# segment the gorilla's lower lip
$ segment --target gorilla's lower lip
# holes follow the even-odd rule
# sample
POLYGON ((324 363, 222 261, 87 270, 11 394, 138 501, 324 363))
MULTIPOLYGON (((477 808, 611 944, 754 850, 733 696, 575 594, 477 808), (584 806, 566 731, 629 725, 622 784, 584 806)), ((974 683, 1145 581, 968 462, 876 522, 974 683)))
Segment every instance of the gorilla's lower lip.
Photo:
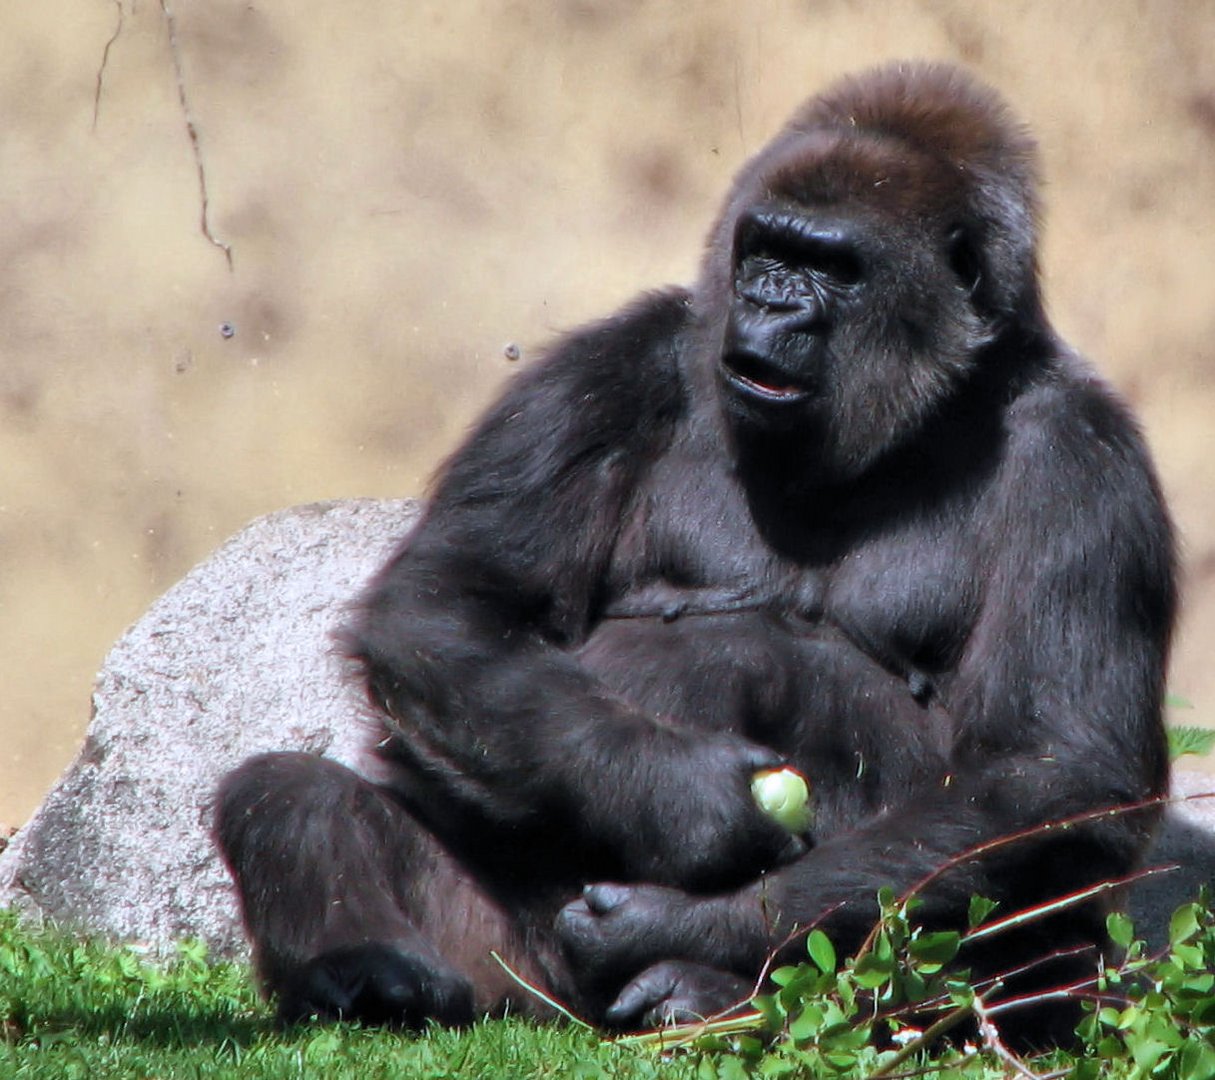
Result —
POLYGON ((750 396, 766 402, 781 404, 801 401, 809 397, 811 392, 807 387, 787 381, 769 364, 761 359, 747 354, 728 354, 720 361, 720 370, 725 379, 736 389, 750 396))

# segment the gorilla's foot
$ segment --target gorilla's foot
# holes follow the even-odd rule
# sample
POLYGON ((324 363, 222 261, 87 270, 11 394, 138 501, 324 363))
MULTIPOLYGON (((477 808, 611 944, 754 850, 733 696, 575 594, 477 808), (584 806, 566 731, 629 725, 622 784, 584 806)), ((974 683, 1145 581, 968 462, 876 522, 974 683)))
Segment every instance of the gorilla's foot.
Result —
POLYGON ((745 1008, 755 989, 754 984, 733 973, 682 961, 665 961, 648 968, 629 981, 605 1013, 605 1022, 610 1026, 630 1030, 701 1021, 745 1008))
POLYGON ((439 961, 412 953, 395 944, 375 942, 333 950, 310 960, 279 993, 277 1016, 280 1023, 291 1024, 311 1018, 351 1020, 417 1030, 432 1019, 449 1027, 470 1024, 474 1016, 472 988, 466 979, 439 961))

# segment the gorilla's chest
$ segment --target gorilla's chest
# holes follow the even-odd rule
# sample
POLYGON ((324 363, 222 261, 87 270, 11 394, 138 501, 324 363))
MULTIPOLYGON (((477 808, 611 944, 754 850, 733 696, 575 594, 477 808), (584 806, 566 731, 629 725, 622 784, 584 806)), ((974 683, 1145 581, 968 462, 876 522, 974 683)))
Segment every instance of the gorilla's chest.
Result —
POLYGON ((829 831, 887 804, 941 772, 956 734, 948 707, 956 664, 974 619, 974 539, 964 527, 932 525, 949 516, 926 516, 865 534, 836 533, 809 508, 790 507, 792 529, 803 531, 802 558, 775 550, 755 522, 748 502, 731 477, 688 470, 679 484, 640 491, 619 535, 601 617, 579 652, 580 663, 614 692, 648 713, 702 728, 737 732, 789 755, 814 781, 823 828, 829 831))
POLYGON ((610 566, 605 612, 609 617, 656 618, 668 624, 680 619, 761 611, 787 619, 790 634, 820 635, 824 627, 841 632, 881 662, 941 674, 953 666, 977 612, 976 568, 980 547, 968 506, 901 516, 876 514, 847 521, 821 511, 811 500, 777 508, 780 542, 757 523, 754 505, 724 462, 672 455, 640 486, 623 523, 610 566))

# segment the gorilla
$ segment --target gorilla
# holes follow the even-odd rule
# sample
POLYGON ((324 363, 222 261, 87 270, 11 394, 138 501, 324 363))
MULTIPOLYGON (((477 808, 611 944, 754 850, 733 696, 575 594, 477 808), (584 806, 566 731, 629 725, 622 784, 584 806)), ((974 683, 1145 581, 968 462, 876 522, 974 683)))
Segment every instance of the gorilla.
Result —
MULTIPOLYGON (((805 955, 797 930, 820 926, 843 951, 857 946, 875 921, 879 886, 905 890, 945 866, 921 894, 926 925, 964 927, 972 894, 996 899, 1006 914, 1133 872, 1156 822, 1153 807, 1042 832, 1036 825, 1158 797, 1167 785, 1161 697, 1176 595, 1172 531, 1148 454, 1128 410, 1049 325, 1038 286, 1035 144, 994 93, 953 67, 903 63, 844 80, 804 105, 772 142, 743 167, 712 230, 698 283, 645 294, 614 316, 571 332, 512 382, 438 474, 423 518, 355 607, 341 645, 365 686, 375 728, 362 774, 315 756, 285 752, 254 757, 225 778, 217 799, 217 840, 236 881, 259 977, 285 1023, 315 1015, 403 1025, 461 1024, 482 1013, 545 1012, 489 955, 590 1019, 625 1028, 714 1011, 746 997, 768 958, 805 955), (757 769, 795 765, 812 785, 813 824, 794 836, 758 811, 749 789, 757 769), (976 845, 1028 831, 1022 840, 973 854, 976 845)), ((1020 969, 1005 992, 1052 985, 1094 965, 1106 909, 1095 900, 962 953, 976 977, 1020 969)))

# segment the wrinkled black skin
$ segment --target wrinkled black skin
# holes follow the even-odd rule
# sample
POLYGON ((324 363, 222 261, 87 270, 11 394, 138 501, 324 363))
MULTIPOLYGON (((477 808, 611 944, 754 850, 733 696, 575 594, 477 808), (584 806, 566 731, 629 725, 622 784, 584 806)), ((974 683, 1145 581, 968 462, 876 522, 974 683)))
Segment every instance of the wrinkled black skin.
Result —
MULTIPOLYGON (((374 782, 304 754, 257 757, 224 781, 217 836, 238 883, 260 973, 285 1019, 334 1014, 416 1026, 429 1017, 460 1024, 482 1009, 540 1010, 483 957, 491 947, 583 1014, 622 1026, 718 1009, 744 996, 771 950, 797 956, 793 927, 820 924, 847 951, 869 931, 880 885, 902 891, 971 846, 1091 809, 1147 800, 1165 790, 1162 680, 1175 602, 1171 529, 1144 445, 1127 411, 1049 327, 1037 293, 1033 145, 990 93, 951 69, 905 67, 850 80, 805 106, 782 135, 744 168, 712 238, 698 286, 646 295, 611 319, 573 332, 513 382, 442 471, 422 522, 371 586, 345 639, 378 716, 374 782), (755 768, 790 761, 811 779, 817 811, 811 833, 795 842, 756 810, 747 787, 755 768)), ((1150 810, 1033 837, 956 866, 924 889, 921 916, 931 924, 961 926, 972 893, 998 899, 1005 914, 1133 869, 1155 824, 1150 810)), ((963 956, 981 975, 1101 938, 1102 910, 1095 903, 963 956)), ((1032 971, 1022 984, 1041 985, 1093 962, 1093 953, 1032 971)))

